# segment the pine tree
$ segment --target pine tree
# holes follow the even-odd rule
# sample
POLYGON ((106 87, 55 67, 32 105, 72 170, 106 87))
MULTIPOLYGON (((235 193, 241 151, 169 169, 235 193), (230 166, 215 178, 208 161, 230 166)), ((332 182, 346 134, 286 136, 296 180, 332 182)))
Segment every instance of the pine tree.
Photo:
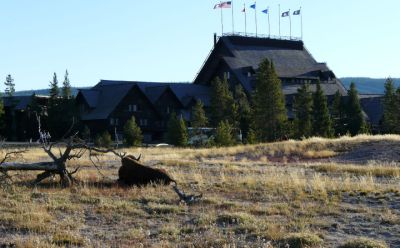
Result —
POLYGON ((68 71, 66 70, 63 83, 62 92, 62 98, 65 99, 70 99, 72 96, 71 86, 70 83, 68 71))
POLYGON ((231 125, 228 121, 221 121, 218 126, 216 130, 215 138, 214 140, 216 145, 219 146, 230 146, 235 144, 235 140, 233 134, 233 129, 231 125))
POLYGON ((170 118, 167 125, 167 142, 173 145, 178 146, 186 146, 188 143, 188 135, 186 125, 181 115, 179 119, 174 111, 170 116, 170 118))
POLYGON ((356 88, 354 82, 352 82, 348 91, 348 100, 346 104, 347 128, 351 135, 356 135, 361 133, 365 133, 367 130, 367 128, 363 114, 363 113, 356 88))
POLYGON ((124 144, 128 146, 139 146, 142 144, 143 136, 141 130, 137 124, 133 115, 131 118, 131 119, 128 120, 124 126, 123 132, 124 136, 124 144))
POLYGON ((50 83, 49 88, 50 86, 49 96, 50 94, 50 102, 54 104, 57 100, 59 96, 59 92, 58 81, 56 73, 54 73, 53 78, 53 79, 50 83))
POLYGON ((346 129, 346 116, 344 104, 344 101, 342 101, 342 97, 339 91, 336 91, 336 92, 333 99, 331 115, 332 125, 336 136, 340 136, 346 134, 347 130, 346 129))
POLYGON ((97 135, 94 142, 96 146, 101 147, 105 147, 107 148, 112 146, 112 139, 110 133, 108 131, 104 131, 103 133, 97 135))
POLYGON ((399 102, 397 99, 396 91, 394 83, 392 79, 388 78, 386 81, 385 86, 385 92, 383 102, 383 111, 382 128, 383 132, 388 133, 398 133, 399 129, 399 117, 400 107, 399 102))
POLYGON ((1 93, 0 94, 0 140, 4 134, 5 122, 5 116, 3 100, 1 93))
POLYGON ((236 126, 237 114, 237 107, 234 101, 232 93, 229 89, 229 85, 227 79, 222 80, 217 77, 212 81, 211 100, 210 98, 211 106, 211 123, 215 128, 219 123, 220 121, 224 120, 228 120, 232 125, 236 126))
POLYGON ((234 95, 235 103, 237 107, 237 122, 239 123, 239 127, 243 134, 245 139, 247 139, 247 136, 250 128, 251 122, 251 107, 246 94, 244 91, 243 87, 239 84, 235 87, 234 95))
POLYGON ((256 134, 256 132, 254 130, 250 128, 248 131, 247 136, 245 140, 246 144, 256 144, 258 140, 256 134))
POLYGON ((281 87, 281 82, 276 73, 273 64, 266 59, 260 64, 256 82, 254 95, 253 99, 254 103, 254 113, 253 117, 254 123, 254 128, 260 141, 273 141, 282 138, 285 134, 284 126, 286 126, 287 118, 287 114, 285 106, 285 99, 281 87))
POLYGON ((12 97, 14 95, 15 91, 15 85, 14 80, 10 74, 6 77, 6 81, 4 83, 6 87, 5 92, 6 96, 8 97, 12 97))
POLYGON ((295 130, 295 135, 297 138, 306 137, 310 137, 312 133, 312 110, 313 100, 312 95, 309 84, 304 84, 297 90, 297 94, 295 97, 293 107, 295 108, 293 109, 295 116, 294 122, 295 130))
POLYGON ((197 134, 199 128, 206 127, 208 123, 208 120, 205 113, 203 104, 199 99, 194 106, 193 106, 191 118, 191 125, 196 131, 197 134))
POLYGON ((318 81, 316 86, 316 90, 314 94, 313 95, 313 108, 312 112, 313 120, 313 135, 315 136, 326 137, 332 137, 333 135, 332 123, 331 120, 327 103, 327 99, 322 89, 319 81, 318 81))

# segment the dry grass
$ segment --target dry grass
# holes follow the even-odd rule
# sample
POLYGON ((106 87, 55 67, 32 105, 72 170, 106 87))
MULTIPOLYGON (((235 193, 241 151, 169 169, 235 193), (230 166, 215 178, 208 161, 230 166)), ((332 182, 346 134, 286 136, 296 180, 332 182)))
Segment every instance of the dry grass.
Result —
MULTIPOLYGON (((361 146, 366 142, 377 140, 390 143, 400 141, 400 136, 360 136, 353 138, 345 137, 335 140, 314 138, 301 141, 292 141, 227 148, 199 149, 153 148, 139 148, 126 150, 133 154, 142 153, 143 161, 149 165, 165 168, 186 192, 202 192, 205 196, 198 204, 187 206, 178 202, 177 197, 170 187, 157 186, 122 188, 113 183, 117 175, 118 159, 111 155, 101 156, 98 162, 106 179, 99 175, 85 158, 71 162, 71 166, 83 165, 83 169, 76 176, 82 183, 69 189, 62 189, 56 184, 49 182, 35 189, 23 184, 35 177, 35 173, 13 174, 16 181, 12 188, 0 190, 0 244, 11 242, 19 247, 54 247, 58 246, 93 247, 103 246, 126 247, 142 246, 147 247, 229 247, 283 247, 287 243, 295 247, 332 247, 342 242, 336 235, 338 227, 344 233, 360 226, 380 227, 376 232, 376 239, 386 239, 379 232, 396 232, 399 222, 399 210, 392 203, 400 200, 400 179, 397 165, 380 164, 356 165, 325 163, 314 164, 309 159, 324 158, 361 146), (291 163, 275 163, 274 159, 284 157, 291 163), (300 159, 296 164, 294 157, 300 159)), ((35 149, 24 154, 24 159, 28 161, 48 160, 41 150, 35 149)), ((391 243, 400 238, 398 234, 387 241, 391 243)))
POLYGON ((400 178, 400 167, 396 166, 384 165, 355 165, 332 164, 322 164, 320 165, 312 165, 312 168, 319 172, 330 173, 337 173, 342 174, 347 173, 351 174, 369 176, 367 175, 378 177, 389 177, 400 178))

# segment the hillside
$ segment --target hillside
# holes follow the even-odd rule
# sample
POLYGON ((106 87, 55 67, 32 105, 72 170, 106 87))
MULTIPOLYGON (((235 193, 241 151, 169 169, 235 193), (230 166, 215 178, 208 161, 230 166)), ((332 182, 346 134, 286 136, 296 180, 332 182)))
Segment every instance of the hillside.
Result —
MULTIPOLYGON (((23 96, 35 94, 38 95, 49 95, 49 89, 39 89, 35 90, 29 90, 19 91, 15 92, 15 96, 23 96)), ((79 89, 85 89, 90 87, 82 87, 76 88, 78 87, 72 87, 72 93, 74 96, 77 95, 79 89)))
MULTIPOLYGON (((340 78, 340 79, 347 89, 349 87, 352 81, 353 82, 354 82, 359 92, 363 94, 383 94, 384 92, 384 86, 386 79, 387 78, 379 78, 357 77, 343 77, 345 78, 340 78)), ((400 78, 395 78, 393 79, 397 88, 400 86, 400 78)))
MULTIPOLYGON (((358 91, 363 94, 384 94, 384 85, 387 78, 379 78, 357 77, 344 77, 340 79, 346 88, 349 88, 351 82, 355 82, 357 87, 358 91)), ((38 89, 36 90, 32 90, 18 91, 14 94, 17 96, 31 95, 34 93, 38 95, 49 95, 49 89, 38 89)), ((73 96, 77 94, 79 89, 86 89, 91 87, 72 87, 73 96)), ((396 87, 400 87, 400 78, 394 78, 394 80, 396 87)))

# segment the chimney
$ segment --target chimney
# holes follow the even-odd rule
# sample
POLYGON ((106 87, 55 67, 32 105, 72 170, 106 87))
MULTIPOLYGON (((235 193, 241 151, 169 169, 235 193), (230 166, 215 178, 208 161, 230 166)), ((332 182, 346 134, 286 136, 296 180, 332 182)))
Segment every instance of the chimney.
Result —
POLYGON ((217 33, 214 33, 214 48, 216 46, 217 42, 217 33))

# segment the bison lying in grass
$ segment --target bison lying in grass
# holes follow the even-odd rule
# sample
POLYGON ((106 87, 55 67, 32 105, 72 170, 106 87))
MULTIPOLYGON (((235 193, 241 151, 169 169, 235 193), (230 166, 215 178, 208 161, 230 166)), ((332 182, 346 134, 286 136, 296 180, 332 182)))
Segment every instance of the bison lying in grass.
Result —
POLYGON ((176 183, 176 181, 171 178, 165 170, 161 169, 151 168, 140 163, 139 164, 140 155, 138 159, 131 155, 122 158, 122 165, 119 170, 118 174, 120 175, 118 180, 120 184, 130 186, 136 185, 137 186, 143 186, 152 183, 157 183, 161 184, 168 185, 172 182, 176 183))

